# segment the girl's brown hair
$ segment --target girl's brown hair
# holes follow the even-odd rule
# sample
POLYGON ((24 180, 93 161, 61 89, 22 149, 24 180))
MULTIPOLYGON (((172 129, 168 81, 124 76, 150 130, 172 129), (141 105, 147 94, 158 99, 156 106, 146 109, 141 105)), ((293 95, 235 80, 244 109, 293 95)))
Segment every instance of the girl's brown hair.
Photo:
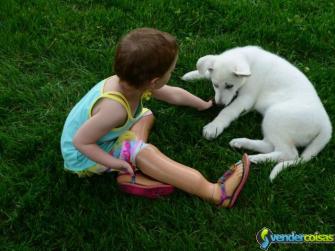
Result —
POLYGON ((178 51, 178 46, 175 37, 165 32, 150 28, 140 28, 131 31, 122 38, 118 44, 116 51, 114 63, 114 69, 117 76, 131 85, 138 88, 142 86, 154 78, 163 76, 169 69, 177 55, 178 51))

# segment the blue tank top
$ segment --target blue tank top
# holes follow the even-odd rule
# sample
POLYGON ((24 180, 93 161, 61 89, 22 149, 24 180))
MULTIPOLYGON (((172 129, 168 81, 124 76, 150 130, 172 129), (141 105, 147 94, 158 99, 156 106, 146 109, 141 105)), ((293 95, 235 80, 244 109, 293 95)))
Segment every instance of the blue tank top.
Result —
POLYGON ((77 131, 91 116, 92 110, 97 101, 103 98, 109 98, 121 104, 126 109, 128 116, 126 123, 121 127, 113 129, 97 141, 97 145, 106 152, 110 152, 113 145, 119 136, 132 127, 143 115, 149 109, 143 108, 142 100, 137 108, 134 116, 132 115, 130 106, 126 98, 119 92, 103 92, 105 80, 103 80, 97 84, 75 105, 69 114, 65 122, 61 138, 61 150, 64 161, 64 168, 76 172, 84 170, 95 166, 96 162, 92 161, 85 155, 80 152, 73 144, 73 138, 77 131))

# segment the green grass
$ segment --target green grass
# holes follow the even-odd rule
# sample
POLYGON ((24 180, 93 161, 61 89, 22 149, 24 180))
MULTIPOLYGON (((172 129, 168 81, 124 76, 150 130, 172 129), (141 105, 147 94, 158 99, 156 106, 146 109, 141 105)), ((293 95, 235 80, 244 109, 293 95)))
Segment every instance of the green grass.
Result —
MULTIPOLYGON (((214 93, 207 81, 184 83, 178 78, 195 67, 196 60, 202 55, 218 53, 232 47, 254 44, 285 57, 305 72, 316 88, 333 124, 335 120, 335 7, 333 1, 220 1, 158 1, 116 1, 49 1, 45 0, 29 1, 2 0, 0 6, 0 235, 0 250, 260 250, 254 236, 265 225, 276 233, 289 233, 293 231, 301 233, 335 233, 335 191, 334 138, 314 160, 285 171, 271 184, 268 178, 273 162, 254 166, 249 181, 234 210, 220 210, 197 198, 177 190, 172 196, 153 201, 124 195, 118 191, 113 175, 106 175, 82 180, 64 171, 59 146, 61 130, 68 112, 86 91, 100 80, 112 74, 112 62, 115 45, 121 35, 136 27, 150 26, 169 32, 176 36, 180 45, 180 57, 170 84, 182 87, 207 100, 214 93)), ((154 111, 157 119, 150 141, 175 160, 197 168, 210 180, 214 180, 232 163, 239 159, 242 154, 227 147, 230 139, 237 137, 261 138, 260 115, 251 113, 238 119, 217 139, 209 142, 201 137, 201 128, 214 118, 218 110, 197 112, 189 108, 175 107, 151 100, 147 105, 154 111)), ((268 250, 332 250, 334 245, 274 245, 268 250)))

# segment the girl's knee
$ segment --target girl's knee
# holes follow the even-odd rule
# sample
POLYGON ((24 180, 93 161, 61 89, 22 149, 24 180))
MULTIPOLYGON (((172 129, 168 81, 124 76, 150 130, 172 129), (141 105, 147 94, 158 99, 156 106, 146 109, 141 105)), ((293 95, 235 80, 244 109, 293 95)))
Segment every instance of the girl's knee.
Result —
POLYGON ((150 154, 155 154, 160 151, 159 150, 156 146, 155 146, 151 144, 147 143, 148 144, 145 144, 144 148, 143 146, 139 153, 142 151, 145 151, 149 153, 150 154))

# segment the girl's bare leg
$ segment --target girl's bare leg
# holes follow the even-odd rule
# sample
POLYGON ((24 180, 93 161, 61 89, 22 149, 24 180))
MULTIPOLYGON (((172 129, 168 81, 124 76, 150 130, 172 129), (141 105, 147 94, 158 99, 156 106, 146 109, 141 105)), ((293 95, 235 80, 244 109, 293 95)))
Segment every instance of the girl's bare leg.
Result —
MULTIPOLYGON (((154 118, 153 114, 148 114, 150 115, 146 115, 143 117, 136 123, 132 126, 131 131, 133 131, 136 135, 138 139, 147 142, 149 135, 151 129, 152 129, 154 122, 154 118)), ((164 184, 147 176, 145 176, 141 175, 136 177, 136 183, 142 185, 149 186, 156 185, 160 185, 164 184)), ((132 177, 128 176, 119 176, 118 178, 118 182, 123 183, 130 182, 132 177)))
POLYGON ((153 114, 149 114, 151 115, 146 115, 143 117, 136 123, 132 126, 131 131, 133 131, 136 135, 138 139, 143 141, 146 142, 147 142, 148 137, 154 123, 154 118, 153 114))
MULTIPOLYGON (((160 181, 174 186, 184 191, 215 203, 219 203, 221 194, 221 186, 217 183, 211 183, 207 181, 199 171, 181 164, 169 158, 162 153, 154 146, 150 144, 139 152, 136 158, 136 164, 143 173, 160 181)), ((225 185, 225 189, 228 196, 232 195, 242 178, 243 170, 242 166, 238 166, 229 179, 226 180, 225 185)), ((229 200, 226 200, 223 205, 224 207, 229 204, 229 200)))

